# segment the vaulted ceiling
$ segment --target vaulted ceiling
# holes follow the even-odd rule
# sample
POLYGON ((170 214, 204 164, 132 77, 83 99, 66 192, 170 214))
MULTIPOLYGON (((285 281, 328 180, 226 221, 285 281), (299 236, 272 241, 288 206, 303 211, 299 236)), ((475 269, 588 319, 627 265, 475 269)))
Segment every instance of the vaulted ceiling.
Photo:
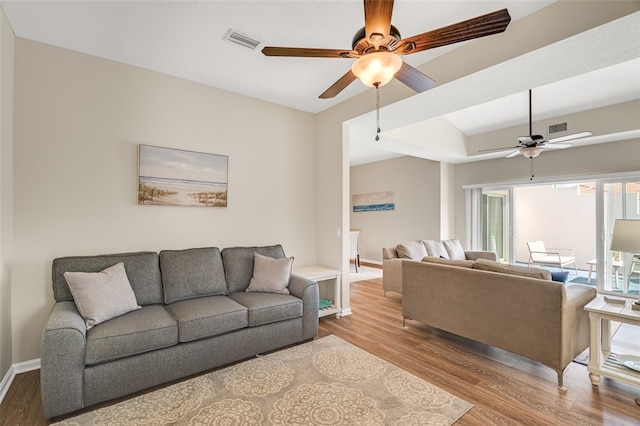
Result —
MULTIPOLYGON (((319 95, 350 68, 352 59, 294 58, 265 57, 260 51, 264 45, 350 49, 353 34, 364 25, 362 0, 327 1, 323 0, 255 1, 97 1, 0 1, 0 5, 17 36, 141 67, 313 113, 317 113, 370 89, 355 81, 333 100, 317 99, 319 95), (258 48, 250 49, 224 40, 230 29, 260 41, 258 48)), ((613 104, 640 98, 640 61, 627 61, 618 68, 604 71, 615 77, 615 86, 601 84, 603 75, 584 73, 554 82, 550 87, 537 89, 533 114, 540 119, 613 104), (558 92, 569 93, 559 102, 549 94, 558 92)), ((549 5, 555 1, 431 1, 397 0, 394 6, 392 21, 404 38, 507 7, 513 23, 549 5)), ((526 90, 515 90, 511 93, 446 112, 441 115, 467 138, 522 124, 527 120, 526 90)), ((454 45, 405 56, 406 62, 417 67, 460 46, 454 45)), ((364 145, 360 154, 356 143, 352 152, 353 164, 364 162, 374 149, 382 149, 381 157, 403 154, 390 145, 374 147, 364 145)), ((464 159, 441 155, 432 158, 456 162, 464 159)), ((482 159, 471 152, 462 156, 468 159, 482 159)), ((505 33, 489 37, 508 37, 508 28, 505 33)), ((550 64, 539 64, 547 69, 550 64)), ((421 126, 417 120, 412 125, 421 126)))

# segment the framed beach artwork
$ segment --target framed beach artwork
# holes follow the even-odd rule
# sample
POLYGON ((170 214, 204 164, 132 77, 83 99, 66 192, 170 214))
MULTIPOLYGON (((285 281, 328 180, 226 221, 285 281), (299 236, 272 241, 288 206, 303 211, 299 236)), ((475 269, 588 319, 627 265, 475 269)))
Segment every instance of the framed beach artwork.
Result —
POLYGON ((138 204, 143 205, 201 206, 208 207, 227 207, 228 179, 228 156, 152 146, 139 144, 138 149, 138 204))
POLYGON ((395 209, 394 190, 388 190, 390 191, 385 191, 366 193, 353 195, 353 212, 378 211, 393 210, 395 209))

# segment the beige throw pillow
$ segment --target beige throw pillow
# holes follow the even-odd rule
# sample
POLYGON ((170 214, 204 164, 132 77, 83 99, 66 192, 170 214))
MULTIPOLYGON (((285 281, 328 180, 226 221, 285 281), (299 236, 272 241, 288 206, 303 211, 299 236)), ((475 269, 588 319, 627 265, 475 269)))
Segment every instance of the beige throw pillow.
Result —
POLYGON ((267 292, 285 294, 289 294, 288 288, 294 257, 277 259, 272 258, 255 253, 254 258, 254 265, 253 274, 246 292, 267 292))
POLYGON ((136 298, 126 274, 124 263, 120 262, 99 272, 94 273, 80 272, 64 272, 64 277, 72 294, 79 312, 85 320, 88 330, 98 324, 131 311, 142 308, 137 304, 136 298))
POLYGON ((443 258, 426 256, 421 260, 424 262, 441 264, 451 266, 462 267, 472 269, 475 261, 469 260, 444 259, 443 258))
POLYGON ((396 250, 399 258, 403 258, 415 260, 420 260, 428 254, 424 246, 421 242, 416 241, 414 242, 408 242, 396 245, 396 250))
POLYGON ((474 263, 473 268, 482 270, 502 273, 546 280, 551 280, 551 275, 549 271, 545 269, 534 267, 529 267, 505 264, 485 259, 477 259, 474 263))

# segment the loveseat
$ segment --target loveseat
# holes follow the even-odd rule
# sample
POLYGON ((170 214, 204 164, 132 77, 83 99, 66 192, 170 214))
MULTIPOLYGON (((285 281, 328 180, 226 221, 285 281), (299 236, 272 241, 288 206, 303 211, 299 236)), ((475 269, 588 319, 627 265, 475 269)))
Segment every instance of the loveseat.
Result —
POLYGON ((563 390, 563 372, 567 365, 589 345, 589 318, 584 306, 596 296, 595 288, 584 285, 569 285, 551 280, 551 274, 545 269, 507 265, 484 259, 472 260, 452 260, 426 257, 420 262, 408 260, 402 262, 403 317, 421 322, 430 326, 523 356, 541 363, 556 371, 559 388, 563 390))
POLYGON ((205 248, 57 258, 52 263, 52 281, 55 303, 43 330, 41 361, 41 391, 43 411, 46 417, 53 417, 247 358, 285 346, 312 339, 318 331, 318 287, 316 282, 291 274, 292 258, 286 258, 280 245, 261 247, 205 248), (81 291, 94 288, 83 284, 109 276, 103 288, 110 289, 124 281, 122 293, 104 300, 124 300, 114 308, 126 306, 127 286, 135 297, 130 311, 107 320, 86 312, 97 308, 85 303, 81 291))
POLYGON ((458 239, 450 239, 448 240, 423 240, 401 243, 393 247, 383 248, 383 293, 386 298, 386 291, 391 291, 402 293, 402 260, 407 259, 417 261, 421 261, 425 256, 455 260, 475 260, 481 258, 497 261, 497 256, 495 252, 489 251, 478 251, 464 250, 458 239))

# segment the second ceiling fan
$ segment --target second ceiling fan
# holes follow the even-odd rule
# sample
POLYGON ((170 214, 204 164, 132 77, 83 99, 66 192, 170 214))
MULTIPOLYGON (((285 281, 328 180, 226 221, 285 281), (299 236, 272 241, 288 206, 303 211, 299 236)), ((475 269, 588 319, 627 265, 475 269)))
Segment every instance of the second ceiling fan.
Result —
POLYGON ((533 134, 532 125, 532 90, 529 88, 529 135, 518 137, 518 145, 514 146, 483 150, 479 152, 502 151, 510 149, 515 149, 505 157, 508 158, 514 157, 521 154, 525 157, 532 159, 538 156, 544 149, 563 149, 573 146, 564 142, 590 136, 593 134, 586 131, 549 139, 545 139, 542 135, 533 134))
POLYGON ((267 56, 332 58, 352 58, 356 59, 349 71, 318 97, 325 99, 333 98, 358 77, 366 85, 377 88, 386 84, 394 77, 418 93, 429 89, 435 84, 433 80, 401 59, 399 55, 407 55, 438 47, 499 33, 505 30, 511 19, 507 9, 504 9, 407 38, 402 39, 397 28, 391 24, 394 0, 364 0, 365 26, 354 34, 351 49, 332 49, 266 46, 261 52, 267 56))

